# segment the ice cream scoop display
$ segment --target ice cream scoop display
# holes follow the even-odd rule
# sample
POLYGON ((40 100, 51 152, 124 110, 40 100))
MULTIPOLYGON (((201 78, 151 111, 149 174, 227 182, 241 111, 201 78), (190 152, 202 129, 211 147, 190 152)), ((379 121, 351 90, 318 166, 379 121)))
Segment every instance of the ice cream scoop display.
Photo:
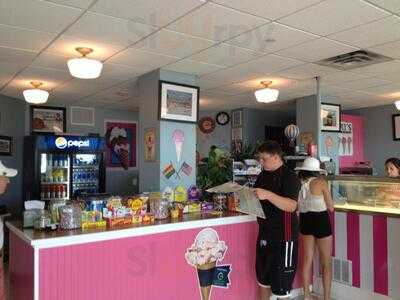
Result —
POLYGON ((222 266, 217 266, 216 263, 222 261, 227 250, 227 247, 224 241, 220 241, 218 234, 213 228, 205 228, 198 233, 193 244, 187 250, 185 256, 187 262, 197 269, 199 283, 202 300, 209 300, 211 295, 211 290, 212 286, 222 286, 227 287, 229 284, 229 273, 231 268, 230 265, 222 266))

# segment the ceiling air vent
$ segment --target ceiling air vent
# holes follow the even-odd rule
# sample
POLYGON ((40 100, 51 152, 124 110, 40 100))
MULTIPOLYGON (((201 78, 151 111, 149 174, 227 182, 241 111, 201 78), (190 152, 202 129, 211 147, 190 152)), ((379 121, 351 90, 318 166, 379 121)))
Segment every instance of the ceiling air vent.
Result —
POLYGON ((323 66, 326 66, 341 70, 349 70, 388 61, 393 60, 393 59, 385 56, 368 51, 364 50, 359 50, 352 52, 348 53, 325 59, 317 62, 316 63, 323 66))

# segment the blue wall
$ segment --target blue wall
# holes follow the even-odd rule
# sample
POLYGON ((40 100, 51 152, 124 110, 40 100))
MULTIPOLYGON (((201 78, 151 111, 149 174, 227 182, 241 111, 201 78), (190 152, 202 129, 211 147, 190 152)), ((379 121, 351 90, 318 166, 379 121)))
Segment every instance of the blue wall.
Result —
POLYGON ((23 139, 25 132, 25 105, 24 101, 0 95, 0 135, 11 136, 14 138, 13 156, 0 156, 0 160, 8 167, 17 169, 19 173, 16 177, 12 178, 7 191, 4 195, 0 195, 0 204, 5 204, 10 212, 13 214, 19 214, 22 210, 22 192, 23 148, 23 139))

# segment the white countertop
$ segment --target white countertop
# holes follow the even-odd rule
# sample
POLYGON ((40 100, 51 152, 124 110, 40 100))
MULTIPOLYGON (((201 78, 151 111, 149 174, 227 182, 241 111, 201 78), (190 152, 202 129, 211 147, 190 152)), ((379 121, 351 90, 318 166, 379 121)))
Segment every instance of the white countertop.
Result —
POLYGON ((359 205, 344 203, 346 204, 335 204, 334 206, 335 210, 353 211, 356 212, 372 214, 376 213, 377 214, 384 214, 396 216, 396 215, 400 217, 400 208, 380 207, 372 207, 359 205))
POLYGON ((141 236, 145 235, 163 233, 183 230, 213 226, 217 226, 250 222, 256 221, 256 217, 237 213, 231 213, 227 212, 223 214, 207 213, 197 213, 185 215, 182 220, 170 221, 172 220, 157 221, 152 224, 135 224, 128 227, 118 228, 108 228, 88 230, 76 229, 78 230, 66 230, 50 232, 38 231, 31 229, 24 229, 20 221, 5 222, 8 229, 34 248, 49 248, 81 244, 108 240, 141 236))

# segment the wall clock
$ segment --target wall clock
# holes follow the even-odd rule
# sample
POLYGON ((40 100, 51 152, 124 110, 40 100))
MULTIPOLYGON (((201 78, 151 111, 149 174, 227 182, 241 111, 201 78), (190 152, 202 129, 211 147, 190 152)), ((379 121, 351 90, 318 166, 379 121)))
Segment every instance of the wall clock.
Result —
POLYGON ((223 126, 229 123, 230 119, 230 117, 228 113, 224 112, 219 112, 216 116, 216 121, 218 124, 223 126))

